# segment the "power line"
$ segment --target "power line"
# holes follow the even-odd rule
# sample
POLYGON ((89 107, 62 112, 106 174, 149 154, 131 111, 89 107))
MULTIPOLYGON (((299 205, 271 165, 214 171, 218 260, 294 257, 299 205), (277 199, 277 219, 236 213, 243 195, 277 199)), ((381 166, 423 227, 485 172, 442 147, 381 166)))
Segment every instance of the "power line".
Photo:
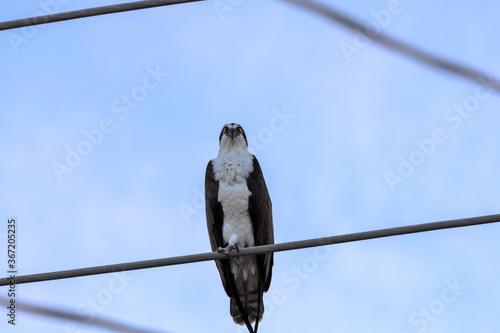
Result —
MULTIPOLYGON (((380 32, 371 32, 366 23, 324 4, 313 1, 295 0, 281 0, 289 3, 307 10, 316 14, 357 33, 362 33, 367 38, 387 48, 433 68, 452 74, 472 82, 478 83, 496 93, 500 93, 500 80, 493 76, 459 63, 433 54, 418 48, 410 44, 380 32)), ((115 13, 156 7, 177 4, 201 1, 204 0, 146 0, 141 1, 105 6, 85 9, 16 20, 0 22, 0 31, 42 24, 115 13)))
POLYGON ((500 93, 500 80, 492 76, 467 66, 430 53, 403 41, 377 31, 370 31, 368 24, 329 6, 318 2, 307 0, 281 0, 314 13, 357 33, 361 33, 367 38, 387 48, 433 68, 449 73, 470 81, 478 83, 497 93, 500 93))
MULTIPOLYGON (((90 326, 103 328, 117 332, 124 333, 167 333, 167 331, 163 331, 138 327, 131 324, 121 322, 115 319, 105 317, 101 315, 85 315, 68 310, 46 304, 40 305, 32 302, 16 300, 16 310, 38 316, 52 318, 52 319, 68 321, 85 326, 90 326)), ((4 306, 9 305, 9 299, 0 296, 0 304, 4 306)))
POLYGON ((162 6, 186 3, 201 1, 204 0, 143 0, 145 1, 140 1, 104 6, 72 11, 66 12, 21 19, 3 22, 0 22, 0 31, 36 25, 76 19, 115 13, 151 8, 162 6))
MULTIPOLYGON (((230 253, 235 257, 293 250, 328 245, 352 242, 386 237, 416 233, 452 228, 463 227, 483 224, 500 222, 500 214, 491 215, 419 224, 375 230, 341 235, 260 246, 241 248, 239 254, 234 251, 230 253)), ((216 252, 205 253, 158 259, 100 266, 20 276, 15 276, 15 283, 17 284, 37 282, 93 275, 166 266, 176 265, 227 258, 224 254, 216 252)), ((0 280, 0 286, 10 285, 11 281, 7 277, 0 280)))

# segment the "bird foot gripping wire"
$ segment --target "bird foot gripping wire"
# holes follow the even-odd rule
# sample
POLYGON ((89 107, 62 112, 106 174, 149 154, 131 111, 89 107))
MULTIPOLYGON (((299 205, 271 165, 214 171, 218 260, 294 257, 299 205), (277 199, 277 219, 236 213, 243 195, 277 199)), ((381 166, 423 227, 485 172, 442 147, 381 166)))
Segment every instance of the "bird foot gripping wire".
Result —
MULTIPOLYGON (((230 255, 231 251, 235 249, 237 252, 238 255, 239 253, 239 247, 237 242, 229 244, 227 247, 224 248, 220 247, 215 251, 219 253, 224 253, 228 258, 229 259, 234 259, 235 257, 235 255, 230 255)), ((239 257, 236 257, 237 261, 240 262, 240 261, 239 257)))

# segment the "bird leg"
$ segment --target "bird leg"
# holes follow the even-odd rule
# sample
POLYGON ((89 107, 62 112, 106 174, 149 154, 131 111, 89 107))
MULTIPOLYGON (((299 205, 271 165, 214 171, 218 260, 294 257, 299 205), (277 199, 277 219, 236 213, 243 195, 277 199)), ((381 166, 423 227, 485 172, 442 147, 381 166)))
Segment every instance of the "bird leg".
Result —
MULTIPOLYGON (((219 247, 216 251, 219 253, 224 253, 228 258, 229 259, 234 259, 234 256, 231 256, 230 253, 233 249, 237 249, 236 250, 239 255, 239 247, 237 242, 231 242, 227 247, 223 248, 224 247, 219 247)), ((239 263, 240 261, 239 257, 238 256, 237 259, 239 263)))

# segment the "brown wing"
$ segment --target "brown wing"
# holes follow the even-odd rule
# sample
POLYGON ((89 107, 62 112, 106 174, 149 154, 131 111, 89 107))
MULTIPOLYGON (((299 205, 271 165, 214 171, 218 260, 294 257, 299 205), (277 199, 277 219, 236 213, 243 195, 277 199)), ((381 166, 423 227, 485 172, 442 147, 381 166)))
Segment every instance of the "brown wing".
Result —
MULTIPOLYGON (((205 204, 207 225, 212 251, 214 251, 218 248, 228 246, 224 243, 222 234, 223 218, 223 211, 221 203, 218 200, 218 195, 219 185, 217 181, 215 181, 212 161, 210 161, 207 166, 205 182, 205 204)), ((215 260, 216 266, 218 270, 225 290, 228 296, 231 297, 231 289, 227 281, 234 281, 234 279, 226 278, 225 273, 231 271, 228 269, 224 269, 223 265, 229 266, 228 260, 215 260)))
MULTIPOLYGON (((247 181, 248 189, 252 193, 249 199, 249 211, 253 226, 255 246, 263 245, 274 244, 274 237, 272 213, 272 204, 258 159, 254 155, 253 164, 254 168, 247 181)), ((273 257, 273 253, 268 253, 264 255, 257 255, 257 259, 261 276, 264 283, 263 290, 265 293, 269 288, 272 275, 273 257)))

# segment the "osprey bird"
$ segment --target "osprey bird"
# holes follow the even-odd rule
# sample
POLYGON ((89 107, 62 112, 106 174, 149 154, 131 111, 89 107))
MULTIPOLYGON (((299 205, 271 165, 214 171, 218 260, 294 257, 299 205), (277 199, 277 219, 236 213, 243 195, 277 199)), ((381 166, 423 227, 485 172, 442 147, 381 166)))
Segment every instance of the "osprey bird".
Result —
POLYGON ((228 255, 231 250, 246 247, 270 244, 274 243, 271 202, 261 168, 255 156, 248 152, 248 144, 244 130, 239 124, 229 123, 224 126, 219 137, 219 155, 208 163, 205 182, 205 197, 207 224, 212 251, 225 252, 229 259, 216 260, 216 265, 220 275, 224 289, 230 298, 230 313, 235 323, 246 326, 253 333, 251 323, 255 322, 255 333, 264 313, 263 293, 268 291, 271 281, 273 261, 273 253, 254 255, 233 259, 228 255))

